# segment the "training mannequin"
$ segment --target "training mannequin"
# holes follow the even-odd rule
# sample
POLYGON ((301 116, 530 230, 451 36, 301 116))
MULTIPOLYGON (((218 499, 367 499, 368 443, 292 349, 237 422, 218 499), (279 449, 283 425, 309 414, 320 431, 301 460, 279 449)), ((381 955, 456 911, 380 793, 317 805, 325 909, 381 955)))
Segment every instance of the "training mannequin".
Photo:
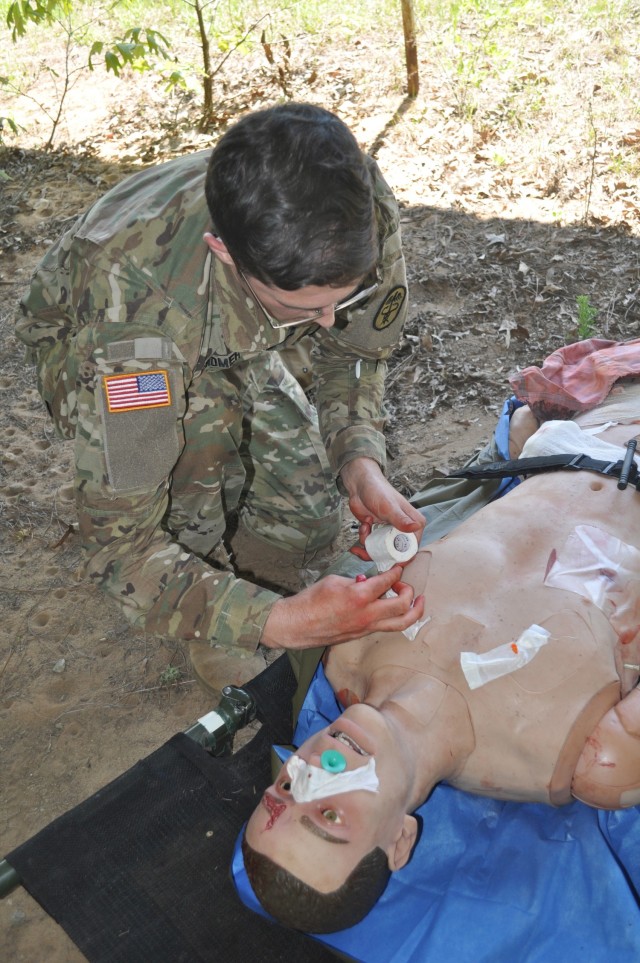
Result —
MULTIPOLYGON (((399 869, 408 860, 418 829, 412 814, 440 780, 467 791, 501 799, 565 804, 575 798, 597 808, 625 808, 640 803, 640 693, 636 688, 640 667, 640 493, 632 486, 619 491, 615 480, 589 472, 559 472, 532 476, 505 497, 481 509, 448 536, 420 551, 404 570, 403 579, 426 597, 425 622, 413 642, 401 633, 380 634, 327 650, 324 670, 345 711, 332 725, 306 741, 295 754, 313 769, 328 771, 324 789, 302 795, 299 774, 286 763, 249 822, 245 833, 245 863, 256 893, 268 911, 289 925, 318 932, 350 926, 367 911, 355 908, 353 917, 339 908, 350 902, 354 874, 373 853, 382 853, 389 870, 399 869), (304 912, 280 908, 267 882, 263 856, 279 866, 278 888, 285 892, 281 877, 295 878, 303 892, 304 912), (501 676, 491 676, 486 654, 497 648, 511 650, 514 667, 501 676), (377 790, 347 785, 374 758, 377 790), (310 893, 337 896, 332 911, 307 911, 310 893), (331 759, 344 759, 343 789, 331 796, 331 759), (480 685, 471 689, 470 682, 461 662, 480 662, 480 685), (526 665, 514 666, 533 636, 539 646, 526 665)), ((617 392, 633 392, 638 404, 630 418, 598 432, 598 439, 623 448, 638 432, 640 401, 635 385, 617 392)), ((538 421, 525 410, 520 417, 519 448, 538 421)), ((384 878, 369 889, 369 906, 384 887, 384 878)), ((371 881, 378 871, 370 868, 365 874, 371 881)))

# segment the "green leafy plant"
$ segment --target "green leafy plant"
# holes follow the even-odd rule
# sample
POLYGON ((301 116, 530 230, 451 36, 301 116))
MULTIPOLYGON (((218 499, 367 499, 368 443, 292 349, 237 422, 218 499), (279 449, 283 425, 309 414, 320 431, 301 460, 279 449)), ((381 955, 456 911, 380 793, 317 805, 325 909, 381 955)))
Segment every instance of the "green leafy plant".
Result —
POLYGON ((180 669, 174 666, 168 665, 159 676, 160 685, 164 687, 169 687, 179 682, 182 677, 182 673, 180 669))
POLYGON ((169 51, 170 45, 169 41, 157 30, 137 27, 126 31, 122 40, 109 45, 101 41, 95 41, 90 49, 88 61, 89 70, 94 70, 93 58, 99 55, 103 56, 107 71, 111 71, 118 77, 125 65, 137 70, 146 70, 152 68, 148 58, 148 54, 155 54, 164 59, 168 59, 170 55, 169 51))
MULTIPOLYGON (((8 7, 6 18, 14 42, 25 35, 29 26, 56 26, 61 32, 65 49, 64 70, 60 75, 50 67, 45 67, 57 83, 57 104, 52 111, 34 96, 20 89, 8 78, 2 78, 2 84, 9 89, 28 97, 38 106, 51 122, 51 129, 45 148, 50 150, 64 112, 65 102, 70 91, 83 73, 94 69, 96 58, 101 57, 106 68, 118 77, 126 66, 138 71, 147 71, 155 65, 155 57, 165 61, 170 58, 170 44, 167 38, 156 29, 137 26, 125 30, 121 37, 110 37, 106 40, 95 38, 95 34, 104 28, 99 8, 87 19, 83 19, 84 6, 73 0, 13 0, 8 7), (81 47, 89 47, 86 61, 76 64, 73 55, 81 47)), ((175 70, 171 76, 170 85, 175 86, 180 83, 180 75, 175 70)))
MULTIPOLYGON (((18 133, 19 128, 15 121, 11 117, 0 115, 0 145, 4 143, 4 134, 6 127, 14 134, 18 133)), ((4 82, 4 78, 0 78, 0 86, 4 82)))
POLYGON ((595 332, 595 322, 598 312, 591 304, 588 295, 578 295, 576 299, 578 312, 577 321, 577 330, 580 341, 592 337, 595 332))

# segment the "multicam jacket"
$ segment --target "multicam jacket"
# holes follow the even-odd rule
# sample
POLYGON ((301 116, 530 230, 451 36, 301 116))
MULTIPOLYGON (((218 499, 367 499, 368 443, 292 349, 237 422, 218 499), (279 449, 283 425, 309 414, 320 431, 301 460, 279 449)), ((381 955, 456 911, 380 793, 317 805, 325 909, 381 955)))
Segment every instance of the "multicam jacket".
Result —
POLYGON ((292 331, 275 330, 239 286, 234 272, 212 255, 202 238, 213 227, 204 199, 204 181, 210 151, 202 151, 135 174, 108 192, 52 247, 34 273, 16 330, 37 367, 38 386, 62 438, 76 438, 76 495, 89 572, 98 584, 121 602, 128 618, 142 629, 169 637, 207 640, 214 644, 255 649, 270 608, 279 596, 212 566, 177 542, 162 524, 169 502, 172 473, 183 454, 184 440, 180 427, 190 386, 203 370, 225 369, 303 337, 312 337, 317 408, 321 433, 335 474, 353 457, 369 455, 385 467, 381 414, 386 359, 398 341, 406 313, 406 281, 396 201, 373 161, 380 243, 379 288, 367 304, 345 312, 329 330, 310 325, 292 331), (149 372, 148 389, 159 389, 158 403, 122 421, 111 417, 112 400, 105 396, 105 385, 120 388, 114 379, 130 372, 149 372), (148 464, 131 457, 131 430, 158 453, 148 464))

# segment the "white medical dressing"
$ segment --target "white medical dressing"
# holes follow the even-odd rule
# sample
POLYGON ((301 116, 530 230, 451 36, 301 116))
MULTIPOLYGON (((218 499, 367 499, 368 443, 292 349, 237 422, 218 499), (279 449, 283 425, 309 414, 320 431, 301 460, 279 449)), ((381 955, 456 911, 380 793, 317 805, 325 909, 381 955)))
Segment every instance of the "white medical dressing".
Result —
POLYGON ((377 792, 379 788, 379 781, 375 771, 375 760, 371 756, 366 765, 352 770, 335 773, 328 772, 316 766, 307 763, 294 753, 287 761, 286 768, 291 781, 291 792, 296 803, 304 803, 318 800, 338 794, 359 790, 377 792))

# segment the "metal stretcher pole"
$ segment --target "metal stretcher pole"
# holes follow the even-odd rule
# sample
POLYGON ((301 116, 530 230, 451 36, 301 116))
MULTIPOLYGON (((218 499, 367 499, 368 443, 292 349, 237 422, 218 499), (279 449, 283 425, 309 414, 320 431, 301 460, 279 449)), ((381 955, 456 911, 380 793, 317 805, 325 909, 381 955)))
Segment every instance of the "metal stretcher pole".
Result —
POLYGON ((4 858, 0 862, 0 898, 4 897, 21 885, 21 880, 18 874, 4 858))
POLYGON ((222 690, 222 697, 218 706, 184 732, 187 736, 200 744, 215 756, 231 755, 233 739, 237 731, 245 726, 255 718, 257 711, 257 705, 252 695, 245 690, 234 686, 225 686, 222 690))

